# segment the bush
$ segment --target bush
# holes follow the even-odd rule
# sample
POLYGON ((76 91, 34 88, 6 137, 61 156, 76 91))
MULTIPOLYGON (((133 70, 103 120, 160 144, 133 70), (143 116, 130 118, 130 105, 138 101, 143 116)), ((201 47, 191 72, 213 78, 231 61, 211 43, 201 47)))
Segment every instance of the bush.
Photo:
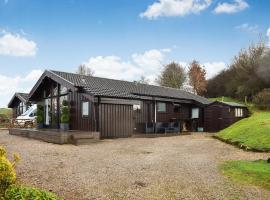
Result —
POLYGON ((68 106, 68 101, 67 100, 63 100, 62 105, 63 106, 68 106))
POLYGON ((3 196, 5 191, 10 185, 15 183, 16 179, 16 173, 14 169, 14 165, 17 159, 17 158, 12 162, 9 161, 6 156, 6 152, 4 148, 0 146, 0 197, 3 196))
POLYGON ((43 123, 44 113, 43 106, 41 105, 37 105, 37 123, 43 123))
POLYGON ((54 194, 50 192, 45 191, 40 189, 22 186, 14 185, 12 185, 6 190, 5 195, 5 200, 59 200, 61 199, 54 194))
POLYGON ((270 89, 264 89, 264 90, 256 94, 253 98, 253 102, 258 109, 265 110, 270 110, 270 89))

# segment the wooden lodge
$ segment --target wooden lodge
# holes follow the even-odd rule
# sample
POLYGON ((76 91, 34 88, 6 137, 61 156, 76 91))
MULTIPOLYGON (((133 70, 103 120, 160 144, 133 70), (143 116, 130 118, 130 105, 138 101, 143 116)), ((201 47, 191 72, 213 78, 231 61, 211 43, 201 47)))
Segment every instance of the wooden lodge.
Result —
MULTIPOLYGON (((29 99, 32 103, 36 103, 44 108, 44 114, 43 127, 47 129, 60 129, 60 124, 61 114, 60 109, 63 101, 67 99, 70 112, 70 116, 69 127, 71 131, 95 132, 99 132, 101 138, 108 138, 129 137, 135 134, 153 134, 176 133, 202 131, 218 131, 239 119, 234 113, 233 109, 239 108, 231 106, 224 103, 212 102, 205 98, 191 93, 176 89, 132 82, 87 76, 76 74, 57 71, 46 70, 34 86, 29 95, 29 99), (226 115, 226 110, 231 112, 226 115), (219 120, 218 125, 216 124, 217 118, 219 120)), ((244 109, 242 117, 247 117, 245 106, 238 106, 244 109)))
POLYGON ((8 105, 8 108, 12 108, 13 112, 13 118, 15 118, 19 116, 25 112, 31 105, 31 103, 29 101, 29 94, 25 93, 15 93, 10 101, 8 105))

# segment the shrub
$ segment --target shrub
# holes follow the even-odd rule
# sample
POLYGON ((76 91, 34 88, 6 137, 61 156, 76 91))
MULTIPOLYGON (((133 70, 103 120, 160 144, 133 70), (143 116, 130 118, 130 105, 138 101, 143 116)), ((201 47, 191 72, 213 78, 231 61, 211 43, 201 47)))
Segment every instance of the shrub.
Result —
POLYGON ((40 189, 22 186, 14 185, 12 185, 6 190, 5 195, 5 200, 58 200, 62 199, 58 197, 54 194, 50 192, 45 191, 40 189))
POLYGON ((264 90, 256 94, 253 98, 253 102, 258 109, 265 110, 270 110, 270 89, 264 89, 264 90))
POLYGON ((63 106, 68 106, 68 101, 67 100, 63 100, 62 105, 63 106))
POLYGON ((69 123, 70 115, 69 106, 68 108, 68 103, 65 99, 62 103, 61 110, 61 123, 69 123))
POLYGON ((3 195, 5 191, 10 185, 15 183, 16 179, 16 174, 14 169, 14 165, 17 159, 17 158, 12 162, 9 161, 6 156, 6 152, 4 148, 0 146, 0 197, 3 196, 3 195))
POLYGON ((37 123, 43 123, 44 114, 43 107, 42 105, 37 105, 37 123))

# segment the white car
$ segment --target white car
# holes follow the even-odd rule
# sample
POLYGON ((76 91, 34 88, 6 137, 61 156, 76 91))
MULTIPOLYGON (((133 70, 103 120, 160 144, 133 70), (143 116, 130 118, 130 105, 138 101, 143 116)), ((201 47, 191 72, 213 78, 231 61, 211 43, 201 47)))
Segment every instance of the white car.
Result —
POLYGON ((16 124, 18 124, 20 126, 25 126, 23 127, 31 126, 33 125, 36 119, 37 106, 36 104, 32 106, 29 109, 21 115, 16 118, 16 124))

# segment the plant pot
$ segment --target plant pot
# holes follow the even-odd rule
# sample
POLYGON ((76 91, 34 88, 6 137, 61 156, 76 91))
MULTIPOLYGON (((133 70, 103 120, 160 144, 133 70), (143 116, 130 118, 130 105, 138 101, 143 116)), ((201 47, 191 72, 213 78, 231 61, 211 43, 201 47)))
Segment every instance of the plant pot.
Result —
POLYGON ((42 129, 44 127, 43 124, 44 123, 37 123, 37 127, 35 128, 40 129, 42 129))
POLYGON ((65 131, 69 130, 69 124, 67 123, 60 123, 60 129, 65 131))

